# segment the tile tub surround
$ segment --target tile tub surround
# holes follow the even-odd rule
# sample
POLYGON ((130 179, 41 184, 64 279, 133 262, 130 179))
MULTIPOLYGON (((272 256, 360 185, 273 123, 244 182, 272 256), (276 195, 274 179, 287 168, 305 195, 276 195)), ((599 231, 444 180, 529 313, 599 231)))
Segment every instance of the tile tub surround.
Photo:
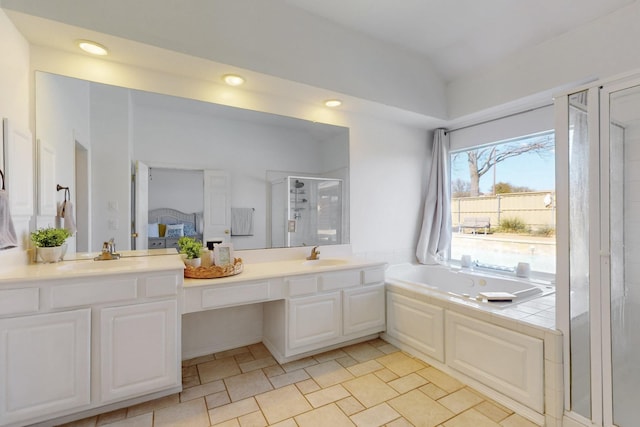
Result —
POLYGON ((490 427, 535 427, 533 423, 435 368, 398 350, 380 338, 281 365, 277 364, 263 344, 257 344, 183 361, 183 392, 174 395, 66 424, 65 427, 96 426, 108 425, 113 427, 136 426, 268 426, 365 426, 490 427))

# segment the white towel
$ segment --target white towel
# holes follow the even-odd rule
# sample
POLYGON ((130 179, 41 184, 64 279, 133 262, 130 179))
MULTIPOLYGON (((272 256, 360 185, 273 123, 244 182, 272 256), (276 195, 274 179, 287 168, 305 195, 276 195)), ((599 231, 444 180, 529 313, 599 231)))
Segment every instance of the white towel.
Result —
POLYGON ((59 217, 64 219, 63 228, 67 230, 72 237, 76 232, 76 224, 73 209, 73 205, 71 201, 67 200, 60 203, 59 213, 59 217))
POLYGON ((238 236, 253 236, 253 222, 254 208, 231 208, 231 235, 238 236))
POLYGON ((17 246, 17 237, 11 215, 10 211, 8 193, 4 190, 0 190, 0 249, 5 249, 17 246))

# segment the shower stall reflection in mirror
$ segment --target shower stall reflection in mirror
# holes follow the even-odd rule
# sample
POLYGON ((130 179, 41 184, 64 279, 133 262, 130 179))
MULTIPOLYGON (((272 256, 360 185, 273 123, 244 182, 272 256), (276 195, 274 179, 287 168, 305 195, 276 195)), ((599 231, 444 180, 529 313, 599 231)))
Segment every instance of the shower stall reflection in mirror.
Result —
POLYGON ((271 182, 271 208, 272 214, 271 247, 275 248, 288 247, 343 244, 346 240, 344 234, 344 185, 341 179, 298 176, 286 176, 288 177, 271 182))

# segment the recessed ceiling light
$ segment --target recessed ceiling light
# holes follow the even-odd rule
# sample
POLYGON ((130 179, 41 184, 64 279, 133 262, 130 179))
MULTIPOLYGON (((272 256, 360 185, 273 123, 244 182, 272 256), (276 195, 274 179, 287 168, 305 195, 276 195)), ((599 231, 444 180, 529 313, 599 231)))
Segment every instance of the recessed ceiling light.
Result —
POLYGON ((242 77, 238 75, 232 74, 226 74, 222 77, 225 83, 231 86, 237 86, 241 85, 245 83, 245 79, 242 77))
POLYGON ((329 99, 324 102, 325 106, 332 108, 338 107, 342 105, 342 101, 337 99, 329 99))
POLYGON ((86 52, 90 53, 90 54, 103 56, 108 54, 108 51, 106 47, 98 43, 92 41, 86 40, 78 40, 77 43, 80 48, 86 52))

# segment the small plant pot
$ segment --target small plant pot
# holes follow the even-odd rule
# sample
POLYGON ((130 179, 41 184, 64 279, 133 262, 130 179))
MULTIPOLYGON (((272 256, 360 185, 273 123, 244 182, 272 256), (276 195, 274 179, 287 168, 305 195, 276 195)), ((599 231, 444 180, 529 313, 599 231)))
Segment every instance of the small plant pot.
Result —
POLYGON ((39 257, 43 263, 54 263, 58 262, 62 259, 63 253, 63 246, 58 246, 54 247, 37 247, 37 253, 39 257))
POLYGON ((185 265, 195 267, 200 267, 201 263, 201 258, 194 258, 190 259, 185 259, 184 261, 185 265))

